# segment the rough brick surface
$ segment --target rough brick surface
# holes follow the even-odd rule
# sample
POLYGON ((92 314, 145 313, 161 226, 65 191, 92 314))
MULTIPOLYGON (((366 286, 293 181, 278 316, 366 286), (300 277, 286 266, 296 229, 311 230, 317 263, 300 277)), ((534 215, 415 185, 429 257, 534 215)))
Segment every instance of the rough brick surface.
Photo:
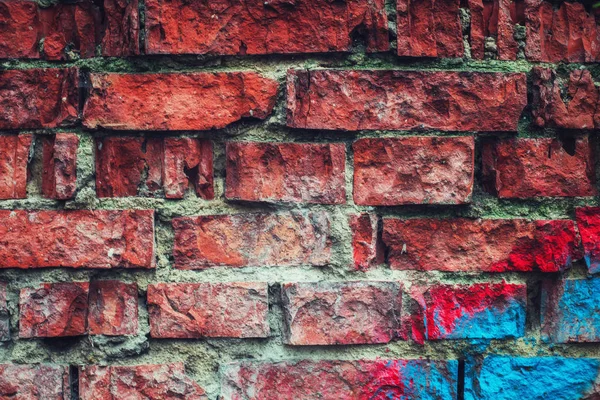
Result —
POLYGON ((389 262, 393 269, 490 272, 527 271, 558 272, 570 266, 573 260, 581 258, 579 246, 579 238, 575 231, 574 223, 570 220, 536 221, 497 219, 405 219, 385 218, 383 224, 383 241, 387 247, 389 262))
POLYGON ((574 400, 581 399, 596 399, 600 393, 598 389, 598 373, 600 369, 600 360, 587 358, 537 357, 528 358, 516 357, 489 356, 480 361, 469 360, 466 365, 465 394, 465 400, 513 400, 526 394, 527 399, 535 400, 556 399, 574 400))
POLYGON ((191 3, 180 0, 151 0, 146 3, 148 32, 146 46, 148 54, 209 54, 230 55, 325 52, 350 50, 355 32, 362 31, 368 51, 387 51, 389 47, 387 19, 383 0, 368 1, 364 0, 333 2, 326 0, 273 1, 265 3, 246 0, 228 0, 217 2, 202 0, 191 3))
POLYGON ((358 270, 366 270, 376 266, 384 262, 384 250, 379 235, 380 224, 379 219, 376 215, 364 213, 357 215, 352 215, 349 220, 349 225, 352 232, 352 244, 354 268, 358 270))
POLYGON ((242 267, 247 266, 265 266, 324 265, 328 263, 331 256, 330 223, 328 215, 322 212, 295 213, 268 214, 211 215, 207 216, 174 218, 173 223, 175 233, 174 256, 176 268, 187 269, 199 269, 218 266, 242 267))
POLYGON ((427 288, 413 289, 413 298, 421 308, 419 317, 414 320, 419 322, 413 326, 413 333, 417 341, 426 340, 455 339, 506 339, 524 336, 525 332, 526 307, 527 299, 526 286, 514 284, 497 284, 484 283, 469 285, 438 285, 427 288))
POLYGON ((20 58, 36 58, 39 54, 39 41, 38 35, 39 17, 37 11, 37 3, 33 1, 5 1, 0 1, 0 58, 7 58, 11 57, 20 58))
POLYGON ((43 160, 42 183, 42 192, 44 197, 62 200, 70 199, 74 196, 77 185, 77 154, 79 139, 77 135, 68 133, 59 133, 52 136, 43 138, 43 160))
POLYGON ((470 137, 440 138, 431 137, 411 137, 395 139, 360 139, 353 144, 354 156, 354 202, 359 205, 387 206, 409 204, 461 204, 470 202, 473 186, 474 164, 474 139, 470 137))
POLYGON ((581 236, 585 260, 590 273, 596 273, 600 271, 600 207, 584 207, 576 209, 576 217, 577 227, 581 236))
POLYGON ((226 198, 235 200, 258 201, 274 201, 337 204, 345 203, 345 144, 250 143, 234 142, 227 145, 226 188, 226 198))
POLYGON ((89 334, 114 336, 119 335, 133 335, 137 333, 138 327, 138 312, 137 285, 134 283, 128 283, 112 280, 104 281, 91 281, 89 288, 89 309, 88 320, 89 334))
POLYGON ((394 282, 357 282, 292 283, 284 284, 282 292, 286 329, 286 342, 291 345, 310 345, 361 344, 386 343, 398 336, 400 327, 401 299, 401 285, 394 282))
POLYGON ((587 342, 600 342, 600 299, 597 294, 600 293, 600 279, 595 277, 590 279, 564 280, 555 281, 549 280, 544 282, 541 300, 542 328, 542 334, 545 339, 554 343, 587 342))
POLYGON ((81 282, 66 283, 44 284, 39 288, 25 288, 20 291, 19 306, 20 313, 19 324, 19 336, 22 338, 75 336, 87 334, 88 302, 89 284, 81 282))
POLYGON ((63 69, 56 68, 52 69, 8 70, 0 71, 0 129, 51 128, 59 126, 72 124, 78 115, 77 109, 79 100, 77 75, 79 70, 73 68, 63 69))
POLYGON ((261 119, 265 118, 272 112, 278 88, 277 82, 252 72, 226 72, 222 73, 173 73, 151 74, 91 74, 92 91, 84 109, 84 125, 89 128, 104 128, 116 130, 205 130, 222 128, 243 118, 251 117, 261 119))
POLYGON ((0 342, 10 340, 10 319, 7 301, 7 282, 0 282, 0 342))
POLYGON ((527 39, 525 51, 528 59, 532 61, 555 62, 591 62, 600 60, 600 30, 595 16, 587 12, 583 4, 578 2, 561 2, 559 7, 555 7, 552 2, 540 0, 527 0, 526 15, 527 39))
POLYGON ((268 302, 268 287, 266 283, 246 282, 242 283, 175 283, 171 284, 161 283, 148 286, 148 310, 150 318, 150 333, 153 338, 185 338, 218 337, 255 338, 265 337, 269 336, 269 325, 267 320, 268 302))
POLYGON ((165 138, 164 142, 163 181, 165 197, 174 199, 183 197, 188 186, 193 185, 198 196, 209 201, 214 198, 213 169, 213 146, 210 141, 190 138, 165 138))
POLYGON ((27 195, 26 191, 28 172, 28 165, 33 136, 28 134, 23 134, 19 135, 0 135, 0 166, 0 199, 8 199, 25 198, 27 195))
POLYGON ((53 267, 94 268, 154 268, 154 241, 153 210, 126 210, 122 211, 104 210, 88 211, 84 210, 64 211, 54 211, 0 210, 0 268, 30 268, 53 267))
POLYGON ((0 364, 0 398, 4 399, 35 400, 71 400, 70 388, 68 387, 69 377, 67 366, 53 365, 32 365, 0 364))
POLYGON ((494 58, 501 60, 515 60, 518 54, 519 46, 515 38, 515 24, 519 24, 524 25, 525 19, 523 2, 507 0, 481 1, 483 0, 468 0, 468 7, 470 14, 470 32, 469 39, 472 57, 476 59, 484 59, 488 51, 491 50, 486 44, 486 38, 495 38, 494 58))
POLYGON ((557 139, 546 138, 526 139, 511 139, 489 142, 484 145, 482 153, 484 178, 490 191, 497 194, 501 198, 521 198, 544 197, 550 196, 559 197, 592 196, 597 194, 596 181, 592 151, 587 136, 562 142, 557 139))
POLYGON ((326 400, 353 399, 429 399, 450 400, 456 398, 456 391, 458 375, 458 362, 454 360, 446 361, 411 360, 384 360, 330 361, 319 361, 280 362, 271 364, 246 362, 227 365, 222 380, 222 394, 225 399, 272 400, 287 398, 301 400, 319 399, 326 400))
POLYGON ((463 72, 381 71, 291 70, 288 74, 287 89, 287 125, 294 128, 358 130, 387 129, 400 130, 426 128, 447 131, 516 131, 518 120, 527 101, 525 74, 514 74, 463 72))
POLYGON ((84 400, 109 399, 115 398, 130 399, 150 399, 173 400, 179 399, 194 400, 207 400, 204 390, 185 374, 184 366, 182 363, 155 365, 116 366, 93 366, 79 367, 79 399, 84 400))

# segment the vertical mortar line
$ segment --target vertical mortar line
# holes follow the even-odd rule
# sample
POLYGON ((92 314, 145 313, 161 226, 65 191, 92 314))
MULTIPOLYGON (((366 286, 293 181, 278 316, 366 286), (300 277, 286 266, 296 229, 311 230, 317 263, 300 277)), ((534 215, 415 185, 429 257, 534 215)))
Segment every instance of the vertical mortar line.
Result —
POLYGON ((145 0, 138 0, 138 27, 139 31, 138 35, 139 53, 141 56, 146 54, 145 48, 146 36, 146 5, 145 0))
POLYGON ((80 400, 79 393, 79 369, 77 365, 69 365, 69 385, 71 400, 80 400))
POLYGON ((465 384, 465 360, 463 359, 459 359, 458 362, 458 371, 457 392, 457 400, 464 400, 465 384))

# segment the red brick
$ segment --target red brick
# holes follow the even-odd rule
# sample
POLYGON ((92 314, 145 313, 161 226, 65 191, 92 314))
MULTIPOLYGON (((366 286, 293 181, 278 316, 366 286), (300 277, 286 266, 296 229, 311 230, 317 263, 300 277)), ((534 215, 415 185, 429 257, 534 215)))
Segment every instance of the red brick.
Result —
POLYGON ((486 37, 491 37, 495 38, 496 48, 496 58, 500 60, 516 60, 519 48, 514 36, 515 28, 515 24, 524 24, 524 16, 520 7, 520 2, 511 0, 494 0, 492 1, 470 0, 468 4, 471 17, 470 32, 470 41, 472 57, 476 59, 484 59, 485 51, 485 41, 486 37))
POLYGON ((66 283, 44 284, 39 288, 27 288, 21 289, 19 303, 20 314, 19 323, 19 334, 20 338, 77 336, 87 334, 88 300, 89 284, 81 282, 66 283))
POLYGON ((53 267, 94 268, 154 268, 154 239, 153 210, 39 211, 15 210, 0 210, 0 268, 30 268, 53 267))
POLYGON ((350 216, 350 226, 352 233, 352 241, 354 268, 357 270, 367 270, 384 262, 384 249, 381 241, 379 237, 379 227, 380 223, 379 219, 376 215, 364 213, 350 216))
POLYGON ((4 399, 27 400, 69 400, 71 397, 69 386, 69 375, 67 366, 53 365, 44 364, 40 365, 32 365, 0 364, 0 398, 4 399))
POLYGON ((571 72, 568 81, 558 76, 554 70, 539 68, 533 68, 533 94, 532 111, 535 123, 539 126, 552 126, 569 129, 593 129, 600 126, 600 116, 597 111, 600 98, 599 92, 589 70, 576 70, 571 72), (567 93, 564 100, 562 92, 567 93))
POLYGON ((148 309, 150 321, 150 333, 153 338, 189 338, 212 337, 257 338, 269 337, 269 325, 267 320, 268 306, 268 287, 266 283, 245 282, 241 283, 161 283, 148 286, 148 309))
POLYGON ((37 3, 33 1, 10 1, 4 0, 0 2, 0 58, 35 58, 39 57, 39 16, 37 12, 37 3))
POLYGON ((104 25, 103 36, 100 42, 102 56, 116 57, 120 57, 136 55, 140 54, 139 41, 139 0, 104 0, 103 8, 104 14, 104 25))
POLYGON ((576 220, 578 229, 581 236, 585 259, 587 265, 590 273, 596 273, 600 271, 600 207, 584 207, 576 209, 576 220))
POLYGON ((26 190, 27 182, 28 162, 33 136, 29 134, 23 134, 19 135, 0 135, 0 166, 0 199, 11 199, 26 198, 27 194, 26 190))
POLYGON ((89 291, 89 311, 88 320, 89 334, 96 335, 107 335, 111 336, 122 335, 133 335, 137 334, 138 326, 138 314, 137 285, 134 283, 127 283, 111 280, 104 281, 91 281, 89 291))
POLYGON ((416 57, 462 57, 464 53, 461 22, 459 16, 460 0, 428 0, 424 1, 398 0, 397 5, 397 11, 398 55, 416 57))
POLYGON ((96 366, 98 365, 79 367, 79 395, 81 400, 130 399, 150 399, 173 400, 179 399, 194 400, 207 400, 204 390, 194 381, 186 376, 183 363, 173 363, 160 365, 96 366))
POLYGON ((188 2, 181 0, 151 0, 146 3, 147 14, 146 26, 148 30, 146 49, 148 54, 208 54, 233 55, 287 53, 306 53, 338 51, 350 51, 354 33, 361 30, 367 45, 367 51, 387 51, 389 47, 387 23, 384 0, 367 1, 363 0, 336 2, 325 0, 270 1, 266 3, 243 0, 231 0, 219 2, 202 1, 188 2))
POLYGON ((526 15, 527 39, 525 51, 527 58, 531 61, 556 62, 591 62, 600 60, 600 31, 597 24, 597 17, 587 12, 583 4, 576 2, 561 2, 560 7, 555 8, 552 2, 537 0, 526 0, 526 15))
POLYGON ((188 138, 164 138, 164 150, 163 173, 165 197, 170 198, 183 198, 186 190, 190 184, 194 185, 197 196, 207 200, 214 200, 213 165, 213 146, 211 141, 188 138))
POLYGON ((0 282, 0 341, 6 341, 10 340, 10 319, 7 301, 7 282, 0 282))
POLYGON ((325 265, 330 261, 331 253, 330 224, 328 215, 323 212, 310 212, 306 213, 292 212, 294 213, 267 214, 210 215, 206 216, 175 218, 172 223, 175 230, 174 256, 176 269, 200 269, 218 266, 242 267, 247 266, 266 266, 325 265))
POLYGON ((553 196, 558 197, 593 196, 597 194, 594 166, 591 150, 587 136, 574 139, 573 154, 560 140, 549 138, 525 139, 509 139, 486 143, 482 153, 484 178, 487 182, 488 190, 496 194, 501 198, 525 198, 553 196))
POLYGON ((261 119, 266 118, 271 112, 275 103, 278 86, 277 82, 252 72, 203 73, 120 74, 91 74, 92 89, 88 100, 84 108, 84 125, 89 128, 104 128, 118 130, 205 130, 222 128, 243 118, 251 117, 261 119))
POLYGON ((527 102, 526 78, 524 74, 461 72, 390 71, 380 70, 366 71, 334 70, 292 70, 288 72, 287 89, 287 123, 289 127, 315 129, 370 130, 385 129, 389 130, 432 129, 447 131, 516 131, 519 118, 527 102))
POLYGON ((399 335, 402 297, 400 284, 393 282, 362 282, 287 283, 283 285, 282 295, 285 319, 285 340, 288 345, 310 345, 365 344, 388 343, 399 335))
POLYGON ((572 261, 581 258, 579 240, 573 221, 569 220, 539 221, 491 219, 409 219, 405 220, 386 218, 383 225, 383 240, 387 248, 389 261, 392 269, 409 270, 426 270, 482 272, 532 271, 553 272, 561 271, 570 266, 572 261))
POLYGON ((77 154, 79 139, 77 135, 68 133, 58 133, 58 134, 43 138, 43 159, 42 192, 44 197, 63 200, 69 199, 74 196, 77 184, 77 154))
POLYGON ((227 143, 226 188, 225 197, 234 200, 257 201, 276 201, 333 204, 345 204, 345 144, 258 143, 237 143, 227 143))
POLYGON ((0 71, 0 129, 53 128, 59 126, 72 124, 78 116, 78 72, 76 68, 66 69, 46 69, 12 70, 0 71))
POLYGON ((458 360, 438 361, 414 359, 412 360, 336 360, 284 362, 270 363, 244 362, 226 365, 222 379, 222 398, 230 400, 276 400, 283 399, 306 400, 330 400, 427 399, 457 399, 456 389, 458 380, 458 360))
POLYGON ((359 139, 353 144, 354 154, 354 202, 359 205, 388 206, 410 204, 462 204, 470 202, 473 188, 474 160, 474 137, 409 137, 396 139, 392 138, 359 139))

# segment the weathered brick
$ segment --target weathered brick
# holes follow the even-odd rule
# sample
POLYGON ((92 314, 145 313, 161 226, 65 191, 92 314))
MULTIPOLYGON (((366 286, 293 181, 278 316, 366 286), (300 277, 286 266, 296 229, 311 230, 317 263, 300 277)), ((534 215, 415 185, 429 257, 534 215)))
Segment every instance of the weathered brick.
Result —
POLYGON ((38 46, 39 42, 39 16, 37 12, 37 3, 33 1, 0 1, 0 58, 36 58, 40 55, 38 46))
POLYGON ((10 70, 0 71, 0 129, 51 128, 59 126, 72 124, 78 116, 78 72, 76 68, 59 69, 48 69, 10 70))
POLYGON ((598 376, 600 368, 600 360, 587 358, 537 357, 528 358, 516 357, 489 356, 481 360, 468 360, 465 369, 465 400, 513 400, 519 398, 526 398, 530 400, 562 399, 566 400, 595 399, 600 395, 598 388, 598 376))
POLYGON ((402 297, 400 284, 395 282, 373 281, 355 282, 288 283, 283 285, 282 295, 285 319, 285 340, 288 345, 323 345, 388 343, 399 335, 402 297))
POLYGON ((27 197, 26 191, 28 171, 28 162, 33 136, 29 134, 22 134, 20 135, 0 135, 0 166, 0 199, 14 199, 27 197))
POLYGON ((430 0, 424 1, 398 0, 397 5, 397 32, 398 56, 425 57, 463 57, 464 49, 462 37, 462 29, 459 14, 460 0, 430 0))
POLYGON ((581 240, 583 245, 584 256, 588 269, 590 273, 596 273, 600 271, 600 207, 585 207, 576 209, 576 217, 577 227, 581 236, 581 240))
POLYGON ((146 3, 147 29, 146 50, 148 54, 209 54, 232 55, 288 53, 306 53, 338 51, 349 51, 352 46, 354 33, 360 30, 363 34, 368 51, 387 51, 389 47, 387 17, 383 0, 368 1, 364 0, 337 2, 322 0, 273 1, 266 3, 243 0, 229 0, 218 2, 203 0, 190 3, 180 0, 151 0, 146 3))
POLYGON ((89 334, 114 336, 119 335, 133 335, 137 333, 138 327, 138 312, 137 285, 134 283, 128 283, 112 280, 104 281, 91 281, 89 288, 89 309, 88 320, 89 334))
POLYGON ((103 210, 89 211, 83 210, 61 211, 0 210, 0 268, 31 268, 54 267, 93 268, 154 268, 154 222, 152 210, 103 210))
POLYGON ((380 70, 366 71, 336 70, 292 70, 288 72, 287 89, 287 123, 289 127, 315 129, 370 130, 378 129, 401 130, 422 128, 449 131, 516 131, 519 118, 527 102, 526 78, 524 74, 461 72, 390 71, 380 70))
POLYGON ((328 215, 324 212, 294 212, 278 214, 258 214, 214 215, 176 218, 172 220, 175 233, 174 256, 176 269, 200 269, 218 266, 231 266, 235 267, 252 266, 264 266, 325 265, 330 261, 331 253, 330 224, 328 215))
POLYGON ((468 8, 470 12, 470 36, 469 40, 470 44, 472 57, 476 59, 484 59, 484 57, 489 50, 486 47, 486 38, 493 38, 496 46, 493 56, 500 60, 516 60, 519 48, 517 41, 515 39, 515 24, 524 25, 525 18, 524 7, 522 7, 522 2, 510 0, 495 0, 491 1, 473 0, 468 0, 468 8))
POLYGON ((385 217, 383 224, 383 240, 387 248, 389 261, 392 269, 489 272, 526 271, 559 272, 570 266, 572 261, 581 258, 579 237, 576 232, 574 222, 570 220, 546 220, 530 221, 518 219, 410 219, 404 220, 385 217))
POLYGON ((345 144, 258 143, 232 142, 227 144, 226 187, 225 195, 229 199, 251 201, 277 201, 334 204, 341 204, 345 202, 345 144))
POLYGON ((526 308, 527 298, 526 285, 506 284, 479 283, 470 285, 437 285, 425 288, 413 288, 412 297, 420 307, 419 317, 412 320, 417 322, 413 328, 416 340, 465 339, 506 339, 524 336, 525 330, 526 308))
POLYGON ((485 143, 482 151, 483 175, 488 190, 501 198, 512 198, 592 196, 597 195, 596 181, 592 151, 587 135, 564 143, 555 138, 517 139, 507 139, 485 143))
POLYGON ((92 90, 84 108, 84 125, 89 128, 104 128, 118 130, 205 130, 222 128, 243 118, 251 117, 261 119, 265 118, 272 112, 278 88, 277 82, 252 72, 232 72, 210 73, 198 73, 121 74, 91 74, 92 90))
POLYGON ((85 366, 79 368, 79 399, 87 400, 111 399, 115 398, 124 399, 150 399, 173 400, 179 399, 194 400, 208 400, 204 390, 194 381, 185 374, 184 365, 180 363, 170 363, 172 364, 154 365, 102 366, 85 366))
POLYGON ((570 129, 593 129, 600 126, 600 115, 597 110, 600 99, 600 95, 589 70, 575 70, 570 73, 568 81, 557 75, 554 70, 542 68, 533 68, 533 90, 532 113, 536 124, 541 127, 548 126, 570 129))
POLYGON ((358 215, 351 215, 349 223, 352 233, 352 241, 354 268, 358 270, 366 270, 376 266, 384 262, 384 250, 383 245, 379 237, 380 220, 377 216, 372 214, 363 213, 358 215))
POLYGON ((73 282, 71 283, 47 283, 38 288, 27 288, 21 289, 19 303, 20 316, 19 321, 19 336, 23 338, 79 336, 87 333, 88 302, 89 284, 85 282, 73 282))
POLYGON ((457 398, 458 364, 456 360, 443 361, 414 359, 408 360, 307 361, 270 363, 244 362, 226 365, 222 380, 222 395, 224 399, 239 400, 277 400, 282 398, 299 400, 382 399, 428 399, 449 400, 457 398))
POLYGON ((100 41, 101 55, 111 57, 120 57, 136 55, 140 54, 139 39, 139 0, 104 0, 103 8, 104 14, 104 27, 103 36, 100 41))
POLYGON ((360 139, 353 144, 354 156, 354 202, 359 205, 386 206, 410 204, 461 204, 470 202, 473 188, 474 162, 474 137, 469 137, 410 137, 404 138, 360 139))
POLYGON ((553 281, 549 280, 544 282, 541 299, 542 333, 544 339, 556 343, 589 342, 600 342, 600 299, 598 295, 600 291, 600 278, 592 278, 590 279, 566 280, 553 281))
POLYGON ((8 306, 7 301, 7 282, 0 282, 0 342, 10 340, 10 322, 8 306))
POLYGON ((166 198, 183 198, 186 190, 190 184, 194 185, 197 196, 210 201, 214 198, 213 167, 213 146, 211 141, 188 138, 164 138, 163 184, 166 198))
POLYGON ((0 364, 0 398, 4 399, 27 400, 67 400, 71 399, 71 395, 69 387, 69 375, 67 366, 53 365, 44 364, 37 365, 0 364))
POLYGON ((213 337, 258 338, 269 337, 269 325, 267 320, 268 306, 268 287, 266 283, 250 282, 239 283, 162 283, 150 285, 148 289, 148 309, 150 320, 150 333, 153 338, 190 338, 213 337))
POLYGON ((42 183, 42 192, 44 197, 63 200, 69 199, 74 196, 77 185, 77 154, 79 139, 77 135, 68 133, 60 133, 43 138, 43 160, 42 183))
POLYGON ((526 46, 525 50, 527 58, 531 61, 556 62, 591 62, 600 60, 600 33, 596 16, 587 12, 583 3, 562 1, 559 7, 555 7, 552 2, 539 0, 526 0, 526 46))

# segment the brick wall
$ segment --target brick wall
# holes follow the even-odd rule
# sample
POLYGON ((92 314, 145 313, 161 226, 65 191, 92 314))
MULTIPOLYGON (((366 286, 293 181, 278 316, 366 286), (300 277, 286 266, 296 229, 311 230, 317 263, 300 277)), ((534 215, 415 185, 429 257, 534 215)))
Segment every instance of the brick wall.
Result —
POLYGON ((600 395, 600 293, 600 233, 596 129, 600 129, 599 101, 600 13, 583 3, 541 0, 267 0, 100 0, 54 1, 0 0, 0 397, 30 400, 167 399, 344 399, 597 399, 600 395))

